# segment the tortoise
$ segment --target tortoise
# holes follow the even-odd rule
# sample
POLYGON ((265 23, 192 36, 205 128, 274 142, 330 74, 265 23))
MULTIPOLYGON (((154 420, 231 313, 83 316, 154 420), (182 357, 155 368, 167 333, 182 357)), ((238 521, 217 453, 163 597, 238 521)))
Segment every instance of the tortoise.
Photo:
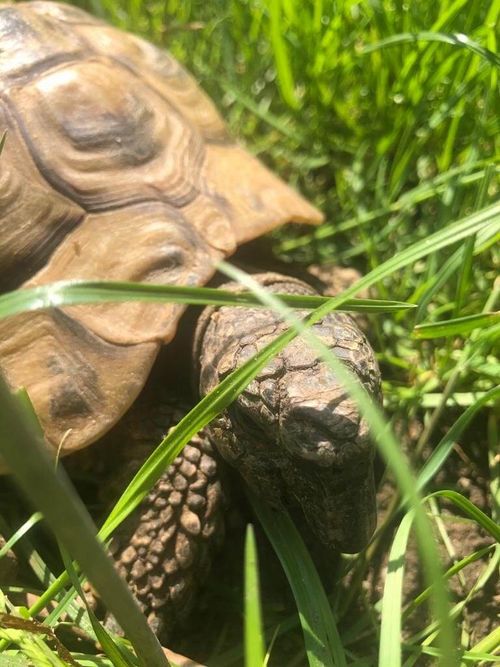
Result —
MULTIPOLYGON (((322 214, 233 140, 214 105, 174 57, 141 39, 111 27, 79 9, 63 4, 35 1, 0 6, 0 131, 8 131, 0 171, 0 292, 67 279, 107 279, 181 285, 205 285, 215 273, 217 261, 234 253, 241 245, 286 222, 320 224, 322 214)), ((237 400, 183 450, 128 524, 128 535, 115 548, 118 567, 128 580, 154 629, 159 631, 190 608, 196 587, 208 571, 213 546, 222 535, 220 457, 241 473, 246 484, 276 507, 292 507, 326 549, 356 552, 365 546, 374 528, 374 453, 363 418, 332 372, 301 339, 296 339, 259 374, 237 400)), ((19 315, 0 322, 0 367, 11 388, 26 387, 49 446, 64 456, 88 447, 92 460, 101 460, 118 439, 122 467, 128 470, 145 450, 180 417, 175 402, 155 389, 141 393, 163 348, 173 340, 184 309, 178 304, 111 303, 102 305, 65 307, 19 315)), ((186 328, 195 332, 192 357, 179 372, 171 356, 155 376, 175 391, 180 375, 193 377, 202 395, 285 328, 274 312, 260 308, 212 307, 204 310, 197 323, 186 328)), ((346 313, 331 313, 313 330, 354 372, 376 401, 380 395, 380 374, 369 342, 346 313)), ((265 272, 257 277, 271 291, 314 295, 312 287, 292 277, 265 272)))

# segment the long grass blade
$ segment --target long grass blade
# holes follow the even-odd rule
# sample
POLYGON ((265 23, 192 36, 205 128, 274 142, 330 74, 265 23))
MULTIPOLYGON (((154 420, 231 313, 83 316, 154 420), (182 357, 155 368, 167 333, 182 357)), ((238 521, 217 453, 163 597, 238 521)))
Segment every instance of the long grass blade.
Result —
POLYGON ((489 662, 500 662, 500 655, 493 655, 493 652, 497 653, 500 649, 500 625, 492 630, 489 634, 474 645, 469 652, 470 658, 477 661, 481 660, 485 660, 489 662))
POLYGON ((60 541, 78 561, 132 642, 143 665, 164 667, 168 664, 155 636, 149 628, 131 593, 119 576, 100 543, 96 540, 94 526, 84 506, 61 471, 56 474, 53 462, 38 431, 34 427, 34 418, 26 413, 26 406, 18 401, 10 392, 4 380, 0 376, 0 446, 3 458, 12 471, 24 492, 34 505, 38 507, 60 541))
POLYGON ((483 47, 479 44, 463 34, 449 34, 427 31, 423 31, 416 33, 408 33, 391 36, 376 43, 365 46, 360 53, 364 54, 368 54, 376 50, 405 43, 430 42, 438 42, 447 44, 458 47, 467 49, 475 54, 480 56, 490 64, 496 67, 500 67, 500 57, 495 53, 483 47))
POLYGON ((494 325, 500 323, 500 312, 484 313, 457 318, 442 322, 422 324, 416 326, 412 334, 415 339, 430 339, 442 337, 457 336, 457 335, 464 336, 479 328, 483 329, 494 325))
POLYGON ((293 75, 285 41, 284 36, 282 16, 281 0, 270 0, 270 35, 277 69, 279 85, 283 98, 291 108, 295 109, 299 107, 299 103, 295 91, 293 75))
POLYGON ((14 534, 6 541, 4 545, 0 550, 0 558, 4 557, 13 546, 25 535, 30 531, 33 526, 43 519, 43 515, 39 512, 35 512, 28 520, 24 522, 22 526, 14 532, 14 534))
POLYGON ((313 563, 294 524, 285 512, 275 512, 253 495, 250 496, 252 506, 265 530, 280 560, 287 577, 296 601, 303 632, 309 667, 347 667, 346 658, 334 619, 324 590, 313 563))
POLYGON ((466 409, 436 446, 432 453, 421 469, 418 476, 417 483, 419 489, 423 489, 442 467, 450 454, 457 439, 481 408, 490 403, 493 404, 500 399, 500 387, 495 387, 486 393, 466 409))
POLYGON ((79 578, 68 552, 61 546, 60 548, 65 568, 68 573, 73 586, 80 597, 84 602, 88 614, 96 637, 100 645, 115 667, 138 667, 137 660, 129 660, 128 656, 121 651, 119 646, 114 642, 112 638, 106 630, 99 622, 86 600, 85 595, 82 589, 79 578))
MULTIPOLYGON (((128 302, 133 301, 179 303, 190 305, 262 306, 261 302, 252 294, 238 293, 220 289, 202 287, 196 288, 172 285, 154 285, 142 283, 103 281, 61 281, 47 285, 17 290, 0 295, 0 318, 11 316, 21 312, 74 305, 94 304, 109 302, 128 302)), ((394 312, 415 308, 414 304, 397 301, 353 298, 344 302, 343 309, 361 312, 394 312)), ((328 297, 316 296, 282 295, 284 302, 292 308, 303 309, 313 309, 328 302, 328 297)))
MULTIPOLYGON (((470 554, 457 562, 444 573, 445 579, 449 579, 456 574, 472 563, 482 559, 493 551, 496 545, 491 545, 470 554)), ((432 589, 428 587, 418 595, 407 607, 404 612, 404 617, 411 615, 417 607, 424 603, 431 595, 432 589)))
POLYGON ((414 512, 409 512, 404 516, 396 533, 390 550, 382 603, 380 640, 379 647, 379 667, 385 667, 389 665, 393 667, 400 667, 401 661, 402 602, 405 555, 410 532, 414 519, 414 512))
POLYGON ((452 490, 440 490, 431 494, 426 498, 442 497, 451 501, 492 536, 496 541, 500 543, 500 526, 475 505, 462 495, 452 490))
POLYGON ((253 527, 249 524, 246 531, 245 546, 245 561, 244 565, 245 579, 244 630, 245 636, 245 667, 263 667, 265 658, 260 592, 257 552, 253 527))

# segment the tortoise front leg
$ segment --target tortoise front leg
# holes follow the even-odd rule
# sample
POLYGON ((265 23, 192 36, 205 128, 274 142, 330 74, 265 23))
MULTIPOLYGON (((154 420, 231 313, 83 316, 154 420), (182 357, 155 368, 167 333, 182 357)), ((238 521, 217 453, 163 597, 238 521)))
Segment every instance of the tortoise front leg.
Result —
MULTIPOLYGON (((191 440, 164 473, 141 504, 114 533, 111 548, 118 570, 131 588, 151 627, 163 642, 167 641, 174 627, 178 627, 187 617, 193 606, 198 590, 208 576, 213 556, 221 545, 224 536, 223 493, 219 475, 219 466, 208 438, 201 434, 191 440)), ((99 458, 91 456, 92 448, 82 452, 80 461, 70 462, 79 467, 80 475, 85 467, 83 460, 88 461, 88 472, 99 479, 101 505, 110 507, 157 444, 189 409, 174 397, 148 390, 137 402, 113 430, 99 444, 99 458)), ((108 617, 107 625, 116 630, 114 620, 108 617)))

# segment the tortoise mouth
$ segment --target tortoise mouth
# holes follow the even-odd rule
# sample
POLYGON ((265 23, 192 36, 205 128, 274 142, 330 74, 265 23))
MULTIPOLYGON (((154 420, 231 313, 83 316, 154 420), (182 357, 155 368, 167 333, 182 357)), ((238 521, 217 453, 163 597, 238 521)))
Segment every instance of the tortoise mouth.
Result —
POLYGON ((337 492, 335 508, 325 507, 327 529, 322 533, 324 542, 328 545, 336 548, 345 553, 356 553, 364 549, 369 544, 376 527, 376 498, 373 471, 371 470, 369 475, 350 480, 350 484, 346 488, 344 492, 337 492))
MULTIPOLYGON (((297 456, 289 453, 276 462, 280 481, 282 503, 293 513, 300 512, 308 525, 306 532, 311 532, 328 550, 349 553, 357 553, 366 547, 372 536, 376 523, 376 503, 374 471, 374 449, 368 437, 362 435, 350 441, 340 443, 340 447, 348 450, 348 455, 337 457, 333 464, 319 465, 317 459, 307 460, 303 455, 297 456)), ((315 444, 315 455, 320 454, 324 440, 315 444)), ((330 450, 326 455, 330 458, 330 450)))
POLYGON ((354 474, 348 474, 344 471, 335 473, 336 480, 332 475, 330 485, 318 484, 310 484, 308 491, 296 484, 292 487, 287 484, 287 494, 290 498, 293 507, 300 508, 313 535, 329 550, 347 553, 358 553, 368 545, 376 527, 376 502, 373 466, 369 465, 354 474))

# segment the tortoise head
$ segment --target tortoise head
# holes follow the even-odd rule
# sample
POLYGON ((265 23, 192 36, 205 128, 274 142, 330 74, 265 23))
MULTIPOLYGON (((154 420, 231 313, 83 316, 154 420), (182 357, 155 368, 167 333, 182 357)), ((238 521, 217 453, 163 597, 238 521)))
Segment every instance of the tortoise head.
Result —
MULTIPOLYGON (((210 426, 210 436, 223 457, 238 470, 252 490, 276 507, 287 507, 294 511, 300 509, 315 536, 328 548, 349 552, 358 552, 368 543, 375 526, 374 448, 369 436, 367 425, 357 407, 330 367, 301 338, 296 338, 262 370, 226 411, 219 415, 210 426)), ((260 309, 245 310, 243 319, 241 309, 225 307, 211 312, 205 319, 199 339, 201 392, 206 393, 228 374, 272 340, 285 328, 274 313, 260 309)), ((355 373, 368 392, 378 401, 380 393, 380 376, 373 353, 366 339, 349 316, 335 312, 312 328, 321 341, 355 373)))

